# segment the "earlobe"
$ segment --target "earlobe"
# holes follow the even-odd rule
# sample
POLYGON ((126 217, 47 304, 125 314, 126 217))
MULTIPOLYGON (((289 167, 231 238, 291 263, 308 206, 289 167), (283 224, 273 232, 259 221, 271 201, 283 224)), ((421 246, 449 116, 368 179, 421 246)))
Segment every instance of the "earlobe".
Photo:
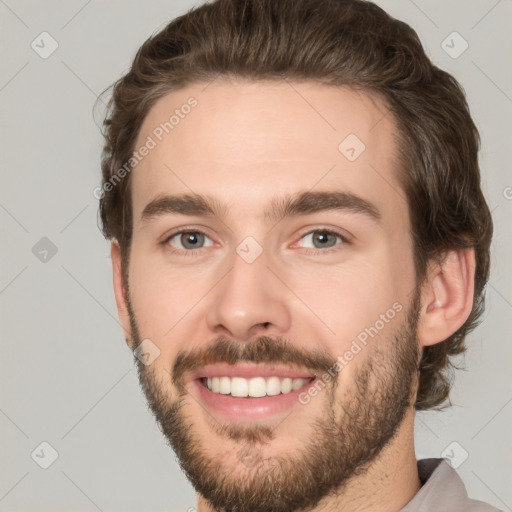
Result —
POLYGON ((118 242, 114 240, 111 246, 111 258, 113 269, 113 284, 116 303, 119 318, 125 334, 126 343, 131 347, 132 340, 131 330, 128 307, 127 306, 127 295, 123 279, 123 274, 121 252, 118 242))
POLYGON ((422 288, 422 303, 418 328, 418 336, 421 346, 433 345, 445 340, 460 328, 470 315, 473 305, 475 265, 475 255, 473 249, 449 251, 441 263, 432 265, 427 279, 422 288))

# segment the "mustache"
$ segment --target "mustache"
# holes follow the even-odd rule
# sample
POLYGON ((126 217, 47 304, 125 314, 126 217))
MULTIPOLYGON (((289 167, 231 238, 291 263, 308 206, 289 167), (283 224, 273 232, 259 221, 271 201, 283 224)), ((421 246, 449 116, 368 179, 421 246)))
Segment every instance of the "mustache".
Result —
POLYGON ((235 341, 222 337, 217 338, 212 344, 205 348, 198 348, 188 351, 179 351, 172 369, 172 381, 180 389, 184 389, 183 379, 187 373, 196 371, 207 365, 213 364, 224 363, 232 365, 243 362, 275 364, 284 364, 310 371, 315 374, 326 372, 337 362, 327 351, 320 349, 307 350, 296 346, 282 338, 272 338, 265 336, 261 336, 250 341, 244 342, 235 341))

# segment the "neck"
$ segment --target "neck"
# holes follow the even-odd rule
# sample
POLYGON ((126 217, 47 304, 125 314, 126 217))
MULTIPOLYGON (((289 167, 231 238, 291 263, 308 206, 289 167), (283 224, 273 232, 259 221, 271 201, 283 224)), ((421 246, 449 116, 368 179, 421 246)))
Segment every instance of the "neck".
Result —
MULTIPOLYGON (((355 476, 348 481, 342 492, 334 496, 328 496, 316 507, 307 512, 339 512, 348 510, 354 512, 399 512, 415 495, 421 487, 417 469, 417 461, 415 456, 413 435, 414 427, 414 409, 410 409, 393 440, 382 451, 363 474, 355 476)), ((216 512, 206 500, 198 493, 197 512, 216 512)))

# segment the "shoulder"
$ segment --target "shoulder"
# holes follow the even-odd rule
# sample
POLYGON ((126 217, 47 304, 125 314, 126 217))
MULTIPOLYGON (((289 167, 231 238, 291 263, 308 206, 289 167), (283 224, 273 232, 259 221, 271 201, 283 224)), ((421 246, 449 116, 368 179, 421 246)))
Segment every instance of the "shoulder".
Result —
POLYGON ((446 512, 500 512, 498 509, 481 501, 470 499, 461 478, 445 459, 423 459, 418 461, 418 473, 423 486, 411 501, 403 508, 401 512, 426 512, 442 510, 446 512))

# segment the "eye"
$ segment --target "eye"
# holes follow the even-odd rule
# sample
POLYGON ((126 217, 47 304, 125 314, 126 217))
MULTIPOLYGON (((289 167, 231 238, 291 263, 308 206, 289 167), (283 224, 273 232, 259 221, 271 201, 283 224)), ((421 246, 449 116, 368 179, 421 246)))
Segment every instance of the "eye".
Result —
POLYGON ((195 254, 195 250, 214 245, 211 240, 204 232, 194 230, 185 231, 184 230, 170 235, 163 243, 176 249, 176 252, 184 251, 186 252, 195 254), (204 243, 209 241, 209 243, 204 243))
POLYGON ((325 252, 329 252, 336 249, 336 245, 342 245, 350 243, 342 234, 335 231, 324 229, 317 229, 319 230, 314 230, 302 236, 300 240, 304 240, 308 243, 312 244, 312 247, 316 249, 320 249, 320 251, 312 251, 312 253, 325 252), (337 243, 338 239, 342 243, 337 243))
MULTIPOLYGON (((180 253, 187 256, 198 255, 203 248, 213 246, 213 242, 204 232, 197 230, 187 230, 183 229, 168 236, 162 243, 165 246, 170 249, 171 253, 180 253)), ((300 238, 301 241, 306 241, 306 245, 301 245, 307 249, 310 247, 318 250, 306 251, 306 254, 316 254, 336 251, 338 246, 350 243, 345 236, 336 231, 325 229, 317 229, 307 233, 300 238)))

